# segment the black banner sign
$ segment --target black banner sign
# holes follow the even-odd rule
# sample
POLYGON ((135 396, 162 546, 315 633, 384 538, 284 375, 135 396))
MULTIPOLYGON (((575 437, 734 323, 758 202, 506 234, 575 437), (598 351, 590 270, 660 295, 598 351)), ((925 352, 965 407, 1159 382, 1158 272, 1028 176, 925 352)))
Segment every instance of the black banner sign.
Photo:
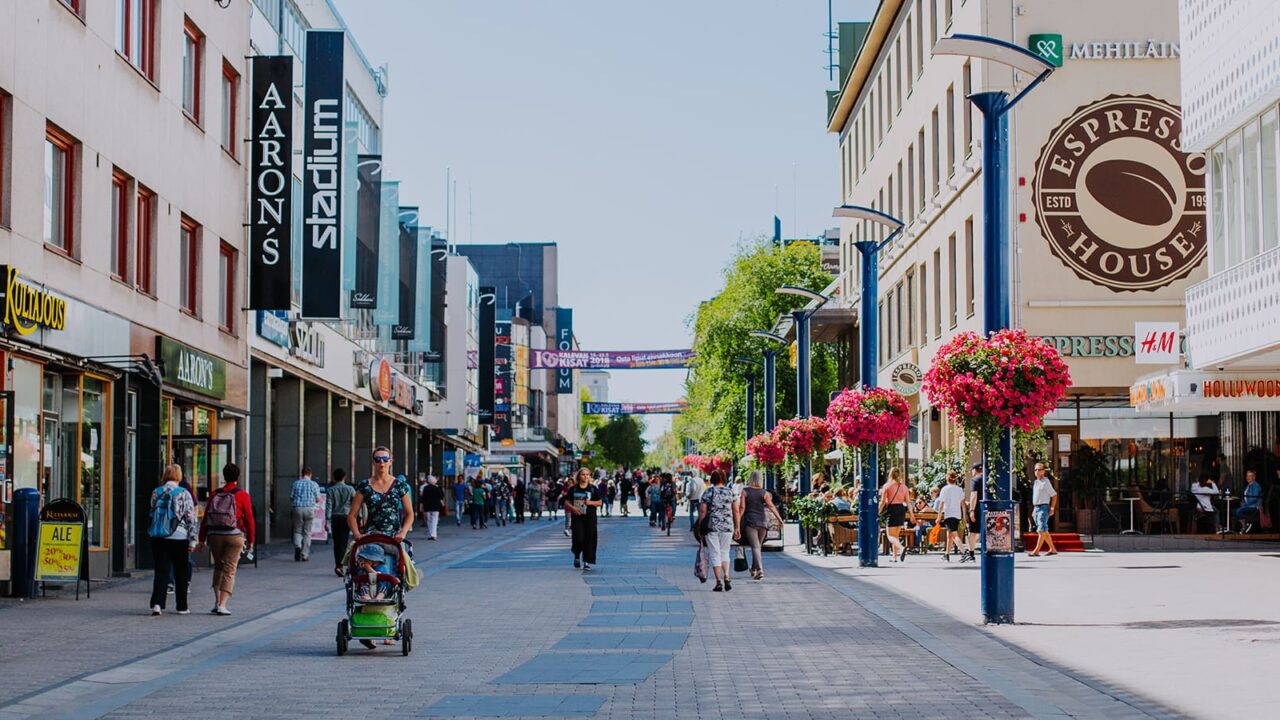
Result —
POLYGON ((249 309, 289 310, 291 299, 291 258, 292 202, 291 187, 293 144, 292 139, 292 58, 288 56, 257 56, 251 60, 251 136, 249 230, 250 241, 249 276, 249 309))
POLYGON ((321 319, 340 319, 341 315, 341 160, 343 141, 344 88, 343 75, 344 30, 308 30, 306 43, 303 177, 302 317, 321 319))
MULTIPOLYGON (((563 351, 569 351, 573 349, 572 308, 558 308, 556 313, 557 349, 563 351)), ((573 368, 560 368, 555 373, 555 383, 554 394, 571 394, 573 390, 573 368)))
POLYGON ((479 396, 478 401, 479 423, 484 424, 492 424, 494 417, 495 391, 495 360, 496 288, 489 286, 482 286, 480 292, 478 315, 479 331, 478 344, 478 386, 479 396))
POLYGON ((493 438, 500 441, 513 439, 512 424, 512 397, 514 389, 514 369, 512 360, 513 348, 511 336, 512 332, 512 323, 509 318, 495 322, 494 353, 494 401, 493 438))
POLYGON ((377 307, 377 282, 380 217, 382 159, 380 155, 359 155, 357 166, 358 187, 356 209, 357 215, 356 234, 357 240, 356 255, 355 286, 350 299, 350 307, 357 309, 371 309, 377 307))
POLYGON ((411 340, 415 338, 416 318, 418 231, 419 208, 415 207, 400 207, 398 215, 399 221, 399 320, 391 329, 391 339, 396 340, 411 340))

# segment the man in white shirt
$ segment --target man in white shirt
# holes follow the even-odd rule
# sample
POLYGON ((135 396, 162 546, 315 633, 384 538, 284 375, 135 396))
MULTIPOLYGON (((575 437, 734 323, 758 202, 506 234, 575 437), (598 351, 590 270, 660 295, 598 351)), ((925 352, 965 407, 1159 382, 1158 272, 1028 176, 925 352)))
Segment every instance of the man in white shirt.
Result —
POLYGON ((1049 519, 1056 509, 1057 501, 1057 494, 1047 474, 1047 469, 1043 463, 1037 462, 1034 467, 1035 480, 1033 486, 1032 496, 1033 512, 1037 533, 1037 540, 1034 549, 1029 552, 1028 556, 1038 556, 1041 552, 1043 547, 1047 545, 1049 555, 1058 554, 1050 534, 1049 519))
POLYGON ((705 486, 701 478, 695 473, 688 476, 685 494, 685 498, 688 504, 690 524, 691 530, 695 527, 699 516, 701 496, 705 490, 705 486))
POLYGON ((958 485, 958 474, 954 471, 948 471, 946 478, 946 483, 940 491, 936 501, 936 508, 942 518, 942 522, 946 529, 947 537, 944 546, 944 559, 949 562, 951 550, 953 544, 957 552, 963 554, 959 533, 961 520, 965 515, 966 502, 964 489, 958 485))
POLYGON ((1213 519, 1215 534, 1220 529, 1217 517, 1217 510, 1213 499, 1220 494, 1217 486, 1209 476, 1203 474, 1197 483, 1192 486, 1191 493, 1196 501, 1195 510, 1192 523, 1193 527, 1198 528, 1198 522, 1201 517, 1207 516, 1213 519))

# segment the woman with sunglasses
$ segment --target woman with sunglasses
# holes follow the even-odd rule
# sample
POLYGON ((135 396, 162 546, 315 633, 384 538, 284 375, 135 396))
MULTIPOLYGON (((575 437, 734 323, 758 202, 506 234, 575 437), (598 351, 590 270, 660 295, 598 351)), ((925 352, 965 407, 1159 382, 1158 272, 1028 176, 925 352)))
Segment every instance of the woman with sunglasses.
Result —
POLYGON ((388 448, 379 445, 373 452, 374 471, 372 477, 359 482, 346 519, 354 540, 367 533, 381 533, 403 540, 412 528, 414 515, 408 482, 391 475, 390 466, 392 457, 388 448), (366 508, 366 519, 362 528, 359 522, 361 508, 366 508))

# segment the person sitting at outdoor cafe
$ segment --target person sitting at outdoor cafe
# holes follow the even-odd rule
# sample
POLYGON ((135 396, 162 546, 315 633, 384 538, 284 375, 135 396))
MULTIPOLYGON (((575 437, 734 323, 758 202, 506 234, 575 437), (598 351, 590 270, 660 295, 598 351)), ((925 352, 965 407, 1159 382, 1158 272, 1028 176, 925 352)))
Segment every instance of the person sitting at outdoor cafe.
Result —
POLYGON ((1234 512, 1241 525, 1241 533, 1249 533, 1259 521, 1262 497, 1262 489, 1254 470, 1247 470, 1246 475, 1246 483, 1242 505, 1234 512))
POLYGON ((1215 533, 1219 530, 1219 526, 1214 498, 1219 495, 1219 489, 1210 477, 1206 474, 1202 474, 1197 483, 1192 486, 1191 493, 1196 501, 1193 510, 1192 527, 1198 528, 1199 520, 1206 516, 1212 519, 1215 533))
MULTIPOLYGON (((917 498, 915 502, 915 512, 938 511, 938 501, 941 487, 932 487, 929 492, 929 499, 926 501, 924 497, 917 498)), ((937 523, 929 520, 922 520, 916 524, 914 529, 917 549, 925 546, 924 540, 928 533, 937 523)))
POLYGON ((837 488, 831 501, 835 506, 838 513, 844 514, 852 511, 852 504, 849 499, 845 488, 837 488))

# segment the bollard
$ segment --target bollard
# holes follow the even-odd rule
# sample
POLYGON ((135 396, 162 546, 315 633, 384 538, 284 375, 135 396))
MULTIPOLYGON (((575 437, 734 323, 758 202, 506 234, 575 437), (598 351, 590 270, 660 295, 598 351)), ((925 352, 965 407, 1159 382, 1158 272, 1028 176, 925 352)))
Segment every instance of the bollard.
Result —
POLYGON ((13 596, 24 598, 32 597, 34 592, 34 579, 39 524, 38 517, 40 502, 40 494, 36 489, 22 488, 13 492, 14 517, 13 522, 14 533, 13 542, 13 568, 11 590, 13 596))

